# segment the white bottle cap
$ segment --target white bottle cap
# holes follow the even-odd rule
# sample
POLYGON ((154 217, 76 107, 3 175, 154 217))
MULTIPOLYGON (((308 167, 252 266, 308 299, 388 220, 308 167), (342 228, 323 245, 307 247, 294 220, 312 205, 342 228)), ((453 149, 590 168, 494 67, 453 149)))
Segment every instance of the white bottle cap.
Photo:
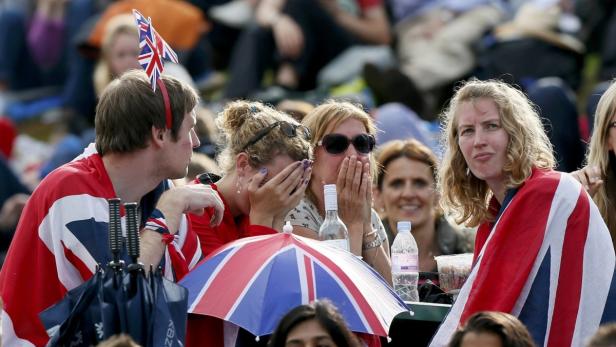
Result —
POLYGON ((334 184, 326 184, 328 185, 324 185, 324 197, 325 209, 326 211, 337 210, 337 196, 336 185, 334 184))
POLYGON ((409 221, 398 221, 397 226, 397 231, 400 232, 410 232, 411 230, 411 222, 409 221))
POLYGON ((286 222, 283 227, 283 233, 292 233, 293 229, 293 227, 290 222, 291 221, 286 221, 286 222))

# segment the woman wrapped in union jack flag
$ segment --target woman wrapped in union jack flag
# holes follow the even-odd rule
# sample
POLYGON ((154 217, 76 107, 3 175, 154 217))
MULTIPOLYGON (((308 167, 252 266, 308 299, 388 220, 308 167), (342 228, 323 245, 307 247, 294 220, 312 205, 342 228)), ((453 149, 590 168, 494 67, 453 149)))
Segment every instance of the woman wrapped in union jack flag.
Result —
POLYGON ((509 313, 519 318, 528 328, 538 346, 579 346, 604 322, 616 319, 616 280, 614 276, 615 255, 609 232, 596 206, 582 186, 572 176, 553 170, 555 163, 551 145, 536 111, 521 91, 501 81, 481 81, 473 79, 463 84, 456 92, 443 116, 446 151, 439 174, 439 181, 443 207, 468 226, 478 226, 472 271, 446 319, 433 339, 431 346, 445 346, 453 332, 475 312, 488 310, 509 313))

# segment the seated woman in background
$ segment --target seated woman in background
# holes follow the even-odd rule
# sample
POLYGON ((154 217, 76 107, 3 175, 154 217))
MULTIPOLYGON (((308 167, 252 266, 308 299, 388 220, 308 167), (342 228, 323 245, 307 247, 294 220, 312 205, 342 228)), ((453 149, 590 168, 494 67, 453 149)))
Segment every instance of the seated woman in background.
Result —
POLYGON ((596 111, 594 121, 594 130, 590 142, 586 167, 573 173, 589 192, 599 209, 610 231, 613 243, 616 248, 616 132, 616 83, 612 83, 600 99, 596 111))
MULTIPOLYGON (((141 69, 138 59, 140 53, 139 42, 139 33, 133 15, 129 14, 121 14, 113 17, 107 22, 102 39, 101 52, 101 56, 96 65, 94 72, 94 85, 97 96, 114 79, 131 69, 141 69)), ((186 69, 181 65, 166 61, 164 62, 164 74, 170 75, 194 87, 194 81, 186 69)))
POLYGON ((306 196, 290 212, 286 218, 294 227, 293 233, 318 240, 318 232, 324 220, 325 211, 323 185, 336 183, 338 199, 338 214, 348 229, 349 233, 351 252, 361 257, 391 284, 391 269, 387 237, 382 223, 378 215, 372 208, 372 177, 376 167, 372 154, 375 144, 374 136, 376 129, 370 116, 360 108, 350 103, 330 101, 317 107, 304 118, 302 123, 309 129, 312 135, 311 144, 315 146, 312 176, 306 196))
MULTIPOLYGON (((438 194, 436 190, 436 178, 438 167, 438 159, 430 149, 415 139, 405 140, 396 140, 385 143, 379 150, 376 157, 378 168, 377 184, 374 190, 375 204, 379 206, 384 216, 383 222, 391 246, 397 233, 397 221, 410 221, 412 226, 411 232, 417 243, 419 252, 419 272, 437 272, 435 256, 461 253, 472 252, 474 240, 474 231, 460 228, 449 223, 438 206, 438 194)), ((434 281, 436 277, 429 278, 434 281)))
POLYGON ((536 347, 528 330, 516 317, 506 313, 489 311, 483 312, 479 312, 470 317, 466 324, 455 332, 449 344, 449 347, 474 347, 478 346, 491 347, 536 347))

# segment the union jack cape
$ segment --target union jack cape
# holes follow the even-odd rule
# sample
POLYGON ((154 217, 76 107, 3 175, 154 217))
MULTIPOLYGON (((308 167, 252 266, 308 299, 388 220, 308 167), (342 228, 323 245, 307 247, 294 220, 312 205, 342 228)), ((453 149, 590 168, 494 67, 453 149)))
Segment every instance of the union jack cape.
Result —
POLYGON ((581 185, 569 175, 553 171, 535 169, 530 177, 518 190, 495 222, 481 225, 477 235, 474 266, 450 312, 434 337, 430 346, 446 346, 453 332, 474 313, 485 310, 506 312, 517 316, 528 328, 538 346, 560 347, 567 346, 582 346, 587 338, 593 334, 602 323, 616 320, 616 300, 615 255, 610 236, 597 208, 581 185))
MULTIPOLYGON (((63 166, 48 175, 34 192, 25 207, 0 275, 0 291, 4 304, 2 315, 2 346, 44 346, 48 340, 48 336, 38 316, 40 312, 62 299, 67 292, 81 284, 92 276, 98 263, 105 264, 111 259, 108 243, 108 224, 109 216, 107 199, 117 197, 99 154, 90 154, 63 166)), ((174 247, 183 257, 189 268, 193 268, 201 257, 201 250, 196 236, 190 228, 188 219, 184 216, 176 238, 168 247, 174 247)), ((164 182, 142 199, 140 205, 143 216, 148 216, 162 192, 169 187, 168 182, 164 182)), ((164 267, 165 278, 173 279, 174 275, 171 258, 167 249, 162 263, 172 265, 164 267)))

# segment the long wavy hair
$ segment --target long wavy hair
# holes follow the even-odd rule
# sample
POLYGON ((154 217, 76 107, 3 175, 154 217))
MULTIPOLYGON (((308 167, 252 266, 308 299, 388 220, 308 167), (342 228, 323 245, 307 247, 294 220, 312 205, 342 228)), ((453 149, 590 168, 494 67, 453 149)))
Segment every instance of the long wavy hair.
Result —
POLYGON ((441 205, 444 210, 455 215, 457 223, 463 223, 472 228, 494 218, 487 207, 492 194, 486 182, 474 176, 467 165, 458 143, 458 110, 463 102, 474 102, 480 99, 491 99, 497 108, 503 128, 509 136, 505 165, 503 169, 507 189, 520 186, 531 174, 533 168, 554 169, 555 163, 552 146, 546 134, 537 112, 526 96, 520 91, 502 81, 494 80, 481 81, 476 79, 471 79, 458 88, 448 107, 441 116, 443 126, 442 143, 445 151, 440 170, 438 184, 441 194, 441 205))
POLYGON ((616 240, 616 173, 614 168, 616 167, 616 161, 615 153, 608 148, 608 142, 610 129, 610 123, 616 111, 616 83, 612 83, 600 99, 596 109, 594 124, 594 131, 588 148, 587 159, 587 165, 591 165, 599 167, 604 184, 596 193, 593 198, 612 235, 612 241, 616 240))

